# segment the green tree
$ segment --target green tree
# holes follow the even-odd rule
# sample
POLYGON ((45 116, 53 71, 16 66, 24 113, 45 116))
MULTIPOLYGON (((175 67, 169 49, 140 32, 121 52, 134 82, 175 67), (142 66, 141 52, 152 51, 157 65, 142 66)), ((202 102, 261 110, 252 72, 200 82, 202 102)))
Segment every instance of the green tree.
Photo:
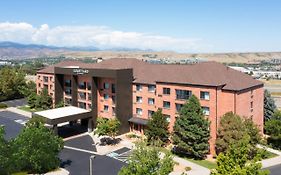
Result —
POLYGON ((265 122, 265 133, 269 135, 270 136, 267 141, 269 142, 267 143, 276 149, 281 149, 281 111, 279 110, 277 111, 276 111, 271 119, 265 122))
POLYGON ((204 158, 209 152, 209 143, 208 143, 210 136, 209 126, 210 124, 203 114, 199 101, 196 96, 192 95, 187 102, 181 109, 179 116, 177 118, 174 126, 173 141, 175 145, 175 152, 178 153, 194 157, 200 159, 204 158))
POLYGON ((65 105, 64 101, 62 100, 60 101, 59 102, 59 103, 55 105, 55 108, 58 108, 66 106, 65 105))
POLYGON ((140 143, 136 145, 136 146, 128 160, 128 165, 124 167, 119 171, 118 175, 147 175, 145 174, 154 175, 167 175, 171 172, 172 172, 174 164, 171 154, 167 153, 164 156, 162 160, 160 157, 160 152, 155 149, 156 148, 146 147, 145 144, 147 143, 140 143))
POLYGON ((9 67, 5 67, 1 69, 0 70, 0 101, 11 99, 19 98, 22 97, 22 93, 21 95, 20 90, 23 86, 27 85, 25 83, 25 76, 23 72, 17 69, 9 67))
POLYGON ((19 166, 21 171, 27 171, 31 173, 45 173, 58 167, 60 163, 58 156, 60 151, 63 147, 63 140, 59 136, 55 135, 53 131, 45 127, 43 121, 37 118, 37 119, 30 120, 20 134, 17 136, 13 142, 13 146, 15 151, 13 155, 15 161, 14 163, 19 166))
POLYGON ((245 135, 246 134, 242 119, 237 115, 232 112, 227 112, 229 113, 224 114, 221 118, 218 130, 216 142, 216 149, 217 153, 224 152, 225 152, 231 143, 234 142, 241 140, 245 135))
POLYGON ((270 92, 267 90, 265 90, 264 93, 264 121, 266 121, 272 118, 273 115, 275 110, 276 110, 276 106, 274 100, 271 96, 270 92))
POLYGON ((220 153, 218 157, 217 158, 217 166, 215 170, 212 170, 211 175, 227 175, 225 174, 232 175, 266 175, 270 172, 261 170, 262 165, 261 164, 256 162, 262 159, 261 158, 260 154, 256 154, 254 157, 250 157, 249 155, 251 151, 251 147, 249 143, 250 141, 250 137, 245 135, 242 139, 235 143, 235 142, 232 143, 225 153, 220 153))
POLYGON ((145 134, 147 138, 149 144, 154 144, 160 142, 158 141, 162 142, 159 144, 163 145, 163 143, 167 143, 167 142, 169 138, 169 129, 168 131, 169 122, 168 122, 166 117, 163 115, 161 110, 157 110, 152 116, 149 120, 147 124, 147 129, 145 130, 145 134))
POLYGON ((33 92, 28 96, 27 101, 27 102, 30 107, 31 109, 32 107, 32 109, 36 107, 36 102, 38 98, 36 93, 34 92, 33 92))
POLYGON ((260 131, 256 124, 250 119, 244 119, 237 115, 232 112, 227 112, 229 113, 224 114, 221 119, 220 122, 217 135, 216 144, 216 149, 217 153, 224 152, 228 149, 231 144, 240 140, 247 135, 250 137, 250 145, 251 145, 253 149, 253 153, 257 151, 256 150, 255 146, 257 143, 261 143, 262 137, 260 133, 260 131))
POLYGON ((48 90, 45 88, 44 88, 36 99, 35 108, 40 109, 40 108, 46 110, 44 109, 48 109, 52 108, 52 97, 48 94, 48 90))
POLYGON ((29 97, 32 93, 36 93, 36 84, 32 81, 30 81, 25 84, 27 85, 21 86, 20 87, 20 93, 25 97, 29 97))
POLYGON ((114 139, 115 139, 115 137, 118 133, 120 125, 120 121, 116 118, 112 119, 102 118, 103 117, 98 117, 97 121, 97 125, 96 129, 94 133, 100 136, 109 136, 114 139))
POLYGON ((4 136, 5 134, 4 127, 2 126, 0 126, 0 174, 3 175, 9 174, 15 169, 13 165, 14 165, 14 163, 12 159, 11 152, 11 146, 9 142, 5 140, 4 136))

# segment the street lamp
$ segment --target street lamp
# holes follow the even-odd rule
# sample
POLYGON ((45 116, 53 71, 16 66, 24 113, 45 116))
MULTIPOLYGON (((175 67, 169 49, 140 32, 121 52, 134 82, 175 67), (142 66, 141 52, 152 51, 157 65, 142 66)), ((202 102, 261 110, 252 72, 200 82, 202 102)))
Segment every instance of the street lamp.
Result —
POLYGON ((93 156, 90 156, 90 175, 94 174, 93 173, 92 162, 95 157, 95 155, 91 155, 93 156))

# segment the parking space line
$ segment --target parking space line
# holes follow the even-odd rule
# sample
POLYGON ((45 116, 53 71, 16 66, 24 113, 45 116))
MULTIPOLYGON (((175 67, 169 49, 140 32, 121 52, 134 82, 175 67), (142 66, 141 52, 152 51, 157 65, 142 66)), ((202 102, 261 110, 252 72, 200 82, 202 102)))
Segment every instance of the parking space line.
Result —
POLYGON ((83 152, 94 154, 97 154, 97 152, 95 152, 87 150, 76 148, 74 147, 64 146, 64 148, 73 150, 83 152))

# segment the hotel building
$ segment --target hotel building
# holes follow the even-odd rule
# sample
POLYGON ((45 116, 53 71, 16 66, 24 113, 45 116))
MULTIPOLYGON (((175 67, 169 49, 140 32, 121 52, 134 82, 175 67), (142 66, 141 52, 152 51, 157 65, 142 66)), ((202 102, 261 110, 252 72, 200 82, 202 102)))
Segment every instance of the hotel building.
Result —
POLYGON ((111 59, 96 63, 84 63, 76 61, 64 61, 57 64, 38 71, 37 74, 37 94, 45 87, 53 99, 54 104, 58 103, 63 100, 66 105, 71 105, 90 110, 93 124, 98 116, 108 118, 117 117, 121 123, 121 133, 132 131, 134 132, 143 133, 147 121, 157 109, 162 109, 162 112, 170 123, 169 127, 172 132, 174 123, 182 106, 192 94, 198 97, 204 114, 210 121, 210 153, 215 154, 215 143, 218 126, 221 116, 230 111, 244 117, 251 118, 263 131, 263 84, 259 81, 252 78, 252 77, 216 62, 203 62, 190 65, 176 65, 152 64, 135 59, 111 59))

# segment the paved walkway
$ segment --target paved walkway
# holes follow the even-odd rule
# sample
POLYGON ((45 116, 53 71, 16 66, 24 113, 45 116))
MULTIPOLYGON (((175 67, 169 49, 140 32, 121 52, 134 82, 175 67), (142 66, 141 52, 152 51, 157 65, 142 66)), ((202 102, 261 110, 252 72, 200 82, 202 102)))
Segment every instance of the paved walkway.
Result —
POLYGON ((27 117, 31 118, 32 117, 32 113, 30 112, 25 111, 20 109, 18 109, 15 107, 10 107, 5 109, 8 111, 13 112, 27 117))
POLYGON ((275 150, 271 148, 265 146, 259 145, 256 147, 261 148, 262 148, 268 151, 278 155, 278 156, 268 159, 263 160, 261 161, 262 165, 262 168, 266 168, 271 167, 276 165, 280 165, 281 163, 281 151, 275 150))

